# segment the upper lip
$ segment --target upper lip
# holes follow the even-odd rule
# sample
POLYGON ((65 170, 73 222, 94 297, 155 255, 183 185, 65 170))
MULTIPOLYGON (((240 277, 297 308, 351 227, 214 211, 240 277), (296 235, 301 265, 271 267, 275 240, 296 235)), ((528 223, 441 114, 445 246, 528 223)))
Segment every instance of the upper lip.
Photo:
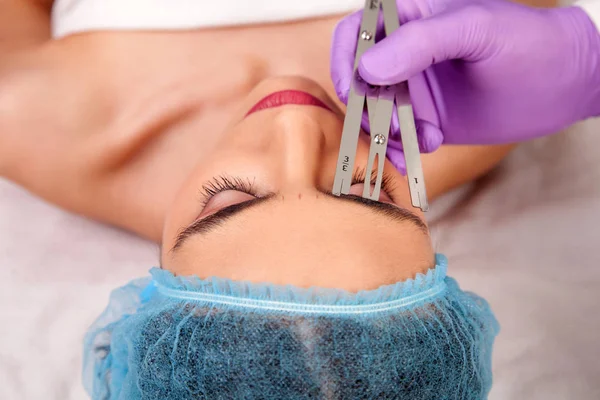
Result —
POLYGON ((330 111, 333 110, 321 100, 311 94, 297 90, 283 90, 281 91, 275 92, 265 97, 258 102, 250 109, 246 115, 248 115, 261 110, 292 104, 297 105, 310 105, 324 108, 330 111))

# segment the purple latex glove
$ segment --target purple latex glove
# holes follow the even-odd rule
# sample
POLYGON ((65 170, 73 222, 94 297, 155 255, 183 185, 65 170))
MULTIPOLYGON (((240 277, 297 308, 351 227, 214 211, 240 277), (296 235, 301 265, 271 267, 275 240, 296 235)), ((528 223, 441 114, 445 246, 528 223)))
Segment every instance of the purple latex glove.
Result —
MULTIPOLYGON (((432 152, 442 144, 492 144, 517 142, 554 133, 577 121, 600 114, 600 36, 594 24, 583 10, 577 7, 546 9, 538 9, 500 0, 403 0, 397 2, 401 25, 397 31, 368 50, 361 59, 358 72, 364 80, 375 85, 389 85, 408 80, 416 121, 421 152, 432 152)), ((339 98, 346 103, 353 74, 352 70, 362 11, 344 18, 335 29, 332 47, 331 76, 339 98)), ((394 122, 388 157, 401 170, 405 169, 398 133, 398 125, 394 122)), ((368 128, 368 119, 363 115, 363 128, 368 128)))

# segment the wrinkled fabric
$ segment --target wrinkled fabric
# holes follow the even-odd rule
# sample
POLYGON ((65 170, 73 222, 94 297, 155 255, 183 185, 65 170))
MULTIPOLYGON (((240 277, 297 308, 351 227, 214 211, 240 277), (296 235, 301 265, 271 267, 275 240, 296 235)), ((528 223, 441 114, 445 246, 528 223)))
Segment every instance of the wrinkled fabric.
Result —
MULTIPOLYGON (((530 7, 502 0, 404 0, 396 2, 401 26, 390 36, 377 43, 364 53, 358 65, 358 72, 363 79, 373 85, 393 85, 407 80, 414 109, 419 143, 421 152, 433 152, 442 144, 486 144, 513 143, 555 133, 573 123, 600 114, 600 34, 590 17, 579 7, 544 9, 530 7)), ((333 36, 331 55, 331 76, 339 99, 346 102, 353 79, 353 67, 362 14, 362 10, 343 19, 338 25, 333 36)), ((392 121, 392 132, 388 156, 397 169, 405 169, 396 115, 392 121)), ((369 130, 367 114, 363 118, 363 129, 369 130)))
POLYGON ((114 291, 108 307, 91 328, 85 338, 84 383, 92 399, 378 399, 485 399, 492 383, 491 366, 492 345, 498 330, 498 325, 486 301, 476 295, 462 291, 454 280, 446 276, 446 258, 438 254, 435 268, 410 280, 355 293, 333 289, 293 287, 235 281, 219 278, 180 277, 156 268, 151 270, 152 277, 140 279, 114 291))

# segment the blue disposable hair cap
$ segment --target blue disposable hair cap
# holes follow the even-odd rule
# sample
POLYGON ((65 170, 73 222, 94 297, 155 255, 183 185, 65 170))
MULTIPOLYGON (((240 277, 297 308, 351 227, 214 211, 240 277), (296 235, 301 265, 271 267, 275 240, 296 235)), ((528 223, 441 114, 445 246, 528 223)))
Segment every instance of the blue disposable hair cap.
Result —
POLYGON ((220 278, 201 279, 194 276, 175 276, 167 270, 151 269, 151 277, 136 280, 113 292, 108 307, 90 329, 85 339, 84 381, 86 389, 93 399, 127 400, 140 399, 160 400, 177 399, 440 399, 485 400, 492 384, 491 363, 492 345, 499 328, 487 302, 474 294, 462 291, 455 280, 446 276, 447 259, 437 254, 435 267, 409 280, 371 290, 354 293, 343 290, 318 288, 303 288, 236 281, 220 278))

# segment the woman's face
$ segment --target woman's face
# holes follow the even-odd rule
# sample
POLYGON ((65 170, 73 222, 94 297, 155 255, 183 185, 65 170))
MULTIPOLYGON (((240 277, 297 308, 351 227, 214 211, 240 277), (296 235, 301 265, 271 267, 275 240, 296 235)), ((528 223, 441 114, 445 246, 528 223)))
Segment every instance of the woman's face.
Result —
MULTIPOLYGON (((342 288, 353 291, 373 288, 413 277, 418 272, 424 272, 434 264, 434 256, 422 213, 411 205, 406 179, 386 160, 384 184, 379 202, 362 199, 364 175, 369 149, 368 138, 362 134, 357 151, 355 166, 359 182, 353 184, 349 195, 338 197, 331 195, 343 123, 343 113, 316 83, 306 79, 287 77, 264 81, 249 94, 213 152, 199 162, 179 192, 169 211, 163 234, 162 266, 179 275, 218 276, 232 279, 307 287, 314 286, 342 288), (284 90, 302 91, 315 97, 312 105, 278 105, 277 101, 290 98, 289 92, 257 105, 265 97, 284 90)), ((303 103, 308 97, 291 93, 297 102, 303 103)))

